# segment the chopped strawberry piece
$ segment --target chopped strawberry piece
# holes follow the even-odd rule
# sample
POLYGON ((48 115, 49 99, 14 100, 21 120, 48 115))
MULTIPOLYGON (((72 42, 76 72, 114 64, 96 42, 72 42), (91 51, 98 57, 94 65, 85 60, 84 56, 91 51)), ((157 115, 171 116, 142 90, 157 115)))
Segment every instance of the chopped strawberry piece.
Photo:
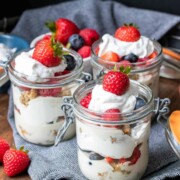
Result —
POLYGON ((66 70, 62 71, 64 72, 57 72, 56 71, 55 76, 59 76, 67 74, 71 72, 72 71, 66 70))
POLYGON ((105 159, 109 164, 113 162, 115 160, 113 158, 109 157, 105 157, 105 159))
POLYGON ((102 59, 113 62, 119 62, 120 60, 120 59, 119 55, 114 52, 110 51, 109 51, 105 53, 101 56, 102 59))
POLYGON ((140 144, 136 146, 133 152, 131 157, 127 159, 129 160, 127 161, 130 161, 129 165, 128 163, 129 166, 135 164, 137 162, 141 155, 141 153, 139 149, 141 145, 142 144, 140 144))
POLYGON ((118 109, 108 109, 108 111, 107 109, 103 115, 102 114, 102 119, 106 121, 119 121, 121 119, 120 110, 118 109))
POLYGON ((147 57, 150 59, 154 59, 153 58, 157 57, 157 53, 155 51, 147 57))
POLYGON ((118 65, 119 67, 122 66, 125 68, 128 67, 132 67, 132 65, 130 61, 126 60, 121 60, 123 61, 120 61, 118 65))

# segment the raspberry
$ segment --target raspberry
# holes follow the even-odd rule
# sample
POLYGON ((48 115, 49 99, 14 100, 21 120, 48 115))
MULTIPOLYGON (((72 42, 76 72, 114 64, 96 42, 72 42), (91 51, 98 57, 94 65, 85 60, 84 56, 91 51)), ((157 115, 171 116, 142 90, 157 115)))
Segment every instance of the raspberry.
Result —
POLYGON ((91 46, 95 41, 99 39, 99 33, 95 30, 90 28, 86 28, 81 30, 80 31, 79 33, 84 40, 86 45, 91 46))
POLYGON ((86 96, 82 99, 81 99, 80 103, 83 107, 88 108, 90 102, 92 97, 92 93, 88 93, 90 94, 86 94, 88 95, 86 96))
POLYGON ((81 56, 83 58, 89 57, 91 53, 91 47, 89 46, 85 46, 81 47, 78 51, 78 52, 81 56))

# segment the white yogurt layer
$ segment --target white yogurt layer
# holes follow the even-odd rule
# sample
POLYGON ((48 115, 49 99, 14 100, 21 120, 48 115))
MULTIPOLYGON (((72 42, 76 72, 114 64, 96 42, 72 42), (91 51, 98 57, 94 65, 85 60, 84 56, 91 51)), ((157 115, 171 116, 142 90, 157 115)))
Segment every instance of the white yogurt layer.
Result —
POLYGON ((140 124, 131 129, 131 135, 126 134, 120 129, 106 127, 100 126, 96 126, 83 122, 79 119, 77 119, 76 123, 77 143, 79 148, 78 153, 78 160, 80 168, 83 173, 88 179, 93 180, 107 179, 120 180, 118 179, 127 180, 138 179, 142 176, 146 169, 148 161, 148 140, 150 132, 150 121, 148 116, 146 123, 140 124), (118 170, 116 169, 105 160, 105 157, 110 157, 116 159, 127 158, 131 156, 135 147, 139 144, 141 144, 140 149, 140 156, 136 163, 132 165, 129 165, 129 162, 121 163, 117 164, 118 170), (90 160, 88 151, 97 153, 104 157, 102 160, 90 160))
MULTIPOLYGON (((28 105, 25 106, 20 100, 22 95, 22 91, 20 91, 18 87, 14 86, 13 87, 13 94, 14 102, 15 110, 14 108, 15 116, 15 121, 17 129, 20 135, 25 139, 30 142, 38 144, 45 144, 43 145, 53 144, 56 137, 58 131, 62 126, 64 122, 64 114, 62 110, 61 109, 61 105, 63 102, 63 97, 55 97, 49 96, 45 97, 41 96, 38 96, 33 99, 29 101, 28 105)), ((64 138, 65 140, 70 138, 74 136, 75 134, 75 124, 73 123, 68 129, 66 133, 64 138)))
POLYGON ((107 34, 106 34, 102 36, 102 40, 104 40, 100 43, 99 48, 98 56, 100 57, 101 56, 106 52, 111 51, 116 53, 121 57, 128 54, 132 53, 136 55, 140 58, 148 57, 154 50, 154 46, 152 41, 148 38, 144 36, 141 36, 139 40, 134 42, 129 42, 121 41, 117 39, 111 35, 107 34))
MULTIPOLYGON (((27 75, 27 79, 31 81, 40 82, 42 82, 42 78, 52 78, 56 72, 63 72, 67 66, 67 64, 65 64, 65 61, 61 61, 61 64, 57 66, 53 67, 47 67, 43 65, 43 64, 36 60, 32 58, 33 50, 35 49, 33 49, 27 52, 23 52, 20 54, 15 58, 15 70, 23 75, 27 75)), ((21 75, 19 74, 18 74, 19 76, 21 75)))
POLYGON ((114 109, 118 109, 123 113, 129 112, 133 110, 135 106, 136 102, 136 98, 138 95, 138 87, 134 85, 133 86, 131 82, 129 88, 126 92, 126 93, 120 96, 117 95, 106 91, 103 89, 102 85, 97 85, 93 88, 92 93, 92 98, 89 105, 88 109, 93 110, 94 110, 97 112, 103 113, 104 112, 109 109, 116 108, 114 109))

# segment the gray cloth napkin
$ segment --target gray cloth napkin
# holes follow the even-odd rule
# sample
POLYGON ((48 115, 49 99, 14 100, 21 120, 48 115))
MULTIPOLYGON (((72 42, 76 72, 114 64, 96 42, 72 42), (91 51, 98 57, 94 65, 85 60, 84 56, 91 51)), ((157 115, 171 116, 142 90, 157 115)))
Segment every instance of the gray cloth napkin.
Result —
MULTIPOLYGON (((169 30, 180 22, 180 17, 178 16, 153 11, 127 7, 120 3, 112 1, 88 0, 80 0, 76 1, 66 2, 41 8, 25 11, 14 29, 13 29, 12 33, 20 36, 30 42, 34 38, 39 35, 48 31, 44 24, 48 20, 55 20, 60 17, 65 17, 72 20, 81 28, 90 27, 95 29, 102 35, 105 33, 113 34, 117 28, 124 23, 135 22, 139 27, 142 34, 151 38, 158 40, 169 31, 169 30)), ((78 165, 77 156, 77 150, 76 137, 68 141, 60 143, 57 147, 51 146, 40 146, 29 143, 24 140, 19 136, 15 127, 14 119, 12 93, 10 88, 10 94, 8 114, 8 120, 12 128, 16 147, 19 147, 23 145, 29 150, 29 154, 31 159, 31 163, 28 169, 28 173, 33 180, 57 180, 61 178, 65 178, 75 180, 84 180, 86 179, 81 172, 78 165)), ((165 137, 163 128, 159 126, 156 122, 153 122, 151 132, 149 143, 149 156, 150 154, 148 167, 143 179, 158 180, 163 179, 166 177, 180 177, 180 162, 168 144, 165 137)))

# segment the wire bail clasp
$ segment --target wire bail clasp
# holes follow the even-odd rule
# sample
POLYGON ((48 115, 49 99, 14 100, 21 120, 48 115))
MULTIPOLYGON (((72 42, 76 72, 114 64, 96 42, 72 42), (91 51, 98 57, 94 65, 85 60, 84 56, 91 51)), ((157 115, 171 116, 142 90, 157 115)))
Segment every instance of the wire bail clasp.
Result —
POLYGON ((59 130, 56 137, 55 141, 54 146, 56 146, 63 140, 64 136, 70 125, 74 123, 75 121, 75 119, 73 113, 73 107, 72 102, 73 104, 73 98, 68 96, 64 96, 63 99, 63 103, 61 107, 61 108, 64 113, 64 115, 65 121, 62 126, 59 130))
POLYGON ((163 119, 167 120, 167 117, 166 116, 169 112, 169 107, 168 107, 170 103, 170 99, 169 98, 159 99, 161 98, 156 98, 155 101, 155 109, 154 111, 157 118, 157 122, 161 125, 166 129, 166 127, 163 122, 160 121, 161 117, 163 117, 163 119))

